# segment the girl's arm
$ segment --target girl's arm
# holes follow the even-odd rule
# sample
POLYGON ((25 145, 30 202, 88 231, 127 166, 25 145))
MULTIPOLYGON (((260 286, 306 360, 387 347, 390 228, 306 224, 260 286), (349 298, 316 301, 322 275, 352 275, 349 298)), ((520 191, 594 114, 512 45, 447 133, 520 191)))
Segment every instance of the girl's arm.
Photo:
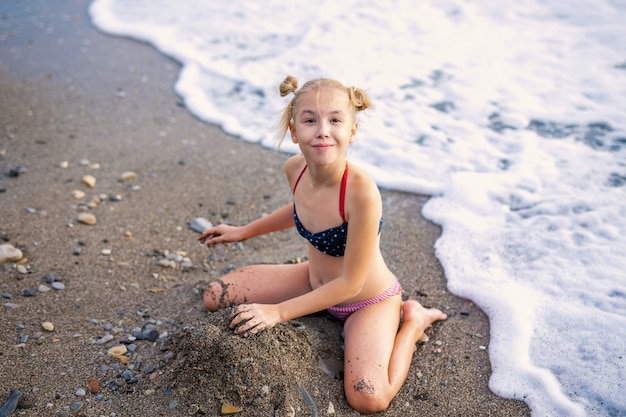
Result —
POLYGON ((293 202, 290 202, 281 208, 244 226, 234 226, 222 224, 218 226, 205 230, 198 239, 200 243, 210 246, 220 243, 235 242, 242 241, 257 236, 294 227, 295 225, 293 217, 293 202))

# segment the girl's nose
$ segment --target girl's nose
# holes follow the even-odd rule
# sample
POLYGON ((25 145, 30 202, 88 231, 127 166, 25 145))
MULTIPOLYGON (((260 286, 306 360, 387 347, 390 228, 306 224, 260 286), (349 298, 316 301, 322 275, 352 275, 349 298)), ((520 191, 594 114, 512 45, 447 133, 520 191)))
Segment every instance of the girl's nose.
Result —
POLYGON ((325 137, 329 136, 329 127, 328 123, 321 121, 323 122, 318 123, 318 129, 317 133, 318 137, 325 137))

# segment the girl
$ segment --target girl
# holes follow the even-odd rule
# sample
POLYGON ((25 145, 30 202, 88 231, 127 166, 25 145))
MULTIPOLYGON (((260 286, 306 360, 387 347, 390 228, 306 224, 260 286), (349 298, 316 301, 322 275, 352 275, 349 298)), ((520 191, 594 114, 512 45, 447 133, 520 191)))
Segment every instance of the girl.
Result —
POLYGON ((347 147, 354 141, 358 126, 355 114, 370 107, 370 99, 364 91, 329 79, 314 79, 297 90, 297 80, 290 76, 280 86, 280 95, 295 94, 283 113, 280 126, 281 139, 290 131, 292 140, 301 149, 301 155, 291 157, 285 164, 285 172, 293 193, 293 202, 262 218, 240 227, 221 225, 208 229, 201 234, 199 241, 210 246, 220 243, 241 241, 256 236, 293 227, 308 241, 308 262, 298 264, 258 265, 240 268, 211 283, 203 297, 206 307, 211 311, 237 304, 230 326, 236 333, 246 336, 289 320, 326 309, 344 323, 345 346, 344 355, 344 387, 348 403, 359 412, 372 414, 386 409, 401 387, 407 375, 415 345, 427 327, 436 321, 446 319, 446 315, 437 309, 426 309, 414 300, 402 302, 400 284, 383 260, 379 246, 382 217, 382 203, 378 188, 370 176, 346 160, 347 147), (401 315, 404 321, 398 332, 401 315))

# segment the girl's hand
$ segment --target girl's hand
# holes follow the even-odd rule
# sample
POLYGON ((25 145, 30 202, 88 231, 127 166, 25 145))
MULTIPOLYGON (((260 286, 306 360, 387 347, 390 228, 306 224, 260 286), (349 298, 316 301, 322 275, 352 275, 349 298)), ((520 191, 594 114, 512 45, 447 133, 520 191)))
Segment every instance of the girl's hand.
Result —
POLYGON ((219 243, 237 242, 243 240, 244 240, 241 227, 222 224, 215 227, 210 228, 202 232, 198 240, 201 244, 205 244, 209 247, 219 243))
POLYGON ((242 304, 235 308, 234 312, 230 316, 231 320, 230 329, 234 329, 235 334, 243 334, 244 337, 248 337, 251 334, 255 334, 264 329, 271 328, 280 322, 280 315, 277 306, 273 305, 251 304, 242 304))

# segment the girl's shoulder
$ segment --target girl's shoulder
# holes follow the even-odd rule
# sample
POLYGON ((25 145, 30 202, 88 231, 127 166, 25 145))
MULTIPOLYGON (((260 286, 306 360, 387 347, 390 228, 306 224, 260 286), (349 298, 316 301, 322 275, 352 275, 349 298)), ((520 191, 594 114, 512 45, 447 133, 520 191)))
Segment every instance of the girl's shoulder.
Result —
POLYGON ((295 183, 297 177, 305 166, 306 162, 302 154, 298 154, 290 157, 285 163, 284 168, 285 174, 288 180, 288 181, 292 190, 295 183))

